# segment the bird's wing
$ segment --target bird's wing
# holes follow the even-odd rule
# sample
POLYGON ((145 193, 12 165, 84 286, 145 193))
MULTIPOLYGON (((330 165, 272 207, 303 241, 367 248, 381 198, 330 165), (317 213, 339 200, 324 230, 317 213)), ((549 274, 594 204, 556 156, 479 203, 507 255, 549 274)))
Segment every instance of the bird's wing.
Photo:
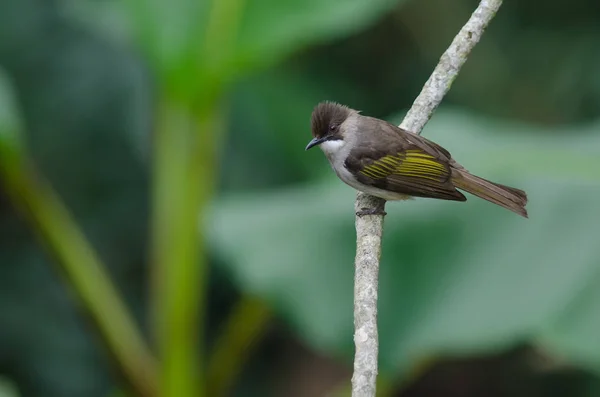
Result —
MULTIPOLYGON (((400 130, 400 133, 405 135, 391 137, 387 134, 383 135, 385 143, 380 140, 376 142, 364 142, 351 151, 344 165, 361 183, 386 190, 418 197, 427 197, 459 201, 466 201, 465 196, 456 189, 451 180, 452 172, 450 165, 451 159, 449 153, 439 146, 417 135, 400 130)), ((371 136, 382 138, 382 135, 375 134, 371 136)))

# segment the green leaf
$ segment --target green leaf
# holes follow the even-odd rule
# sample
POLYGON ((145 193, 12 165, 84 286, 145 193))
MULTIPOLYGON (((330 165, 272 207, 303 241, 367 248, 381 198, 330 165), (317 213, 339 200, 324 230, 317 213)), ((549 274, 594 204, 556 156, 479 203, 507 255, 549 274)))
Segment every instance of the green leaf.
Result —
POLYGON ((552 353, 561 357, 568 356, 572 361, 600 370, 600 341, 598 337, 600 326, 599 304, 600 300, 600 270, 595 272, 591 272, 589 279, 583 280, 580 286, 581 292, 573 299, 561 306, 561 313, 557 318, 548 328, 543 330, 540 340, 552 353))
MULTIPOLYGON (((600 136, 590 134, 597 125, 560 135, 541 134, 532 126, 486 121, 466 114, 439 112, 423 134, 446 147, 460 163, 477 175, 527 190, 530 199, 528 220, 472 196, 464 203, 420 199, 399 203, 388 203, 380 281, 379 315, 381 367, 388 374, 406 370, 418 359, 434 354, 471 354, 505 348, 522 340, 545 341, 551 348, 559 338, 543 338, 550 328, 560 323, 567 303, 577 306, 580 318, 560 328, 561 341, 578 339, 578 346, 594 345, 593 324, 600 322, 600 306, 582 287, 600 281, 597 237, 600 233, 598 197, 600 193, 600 177, 595 170, 600 169, 600 136)), ((223 198, 216 203, 209 228, 214 250, 220 256, 241 289, 268 299, 310 345, 334 354, 350 355, 352 351, 352 303, 354 244, 353 190, 331 176, 327 182, 267 193, 223 198)), ((600 348, 585 351, 588 358, 600 359, 600 348)), ((321 154, 306 153, 307 161, 316 161, 321 154)), ((332 173, 324 163, 323 172, 332 173)), ((568 355, 575 349, 564 349, 568 355)))
POLYGON ((278 60, 294 51, 311 43, 318 42, 323 42, 359 31, 375 21, 402 1, 400 0, 373 0, 368 2, 360 0, 291 0, 287 1, 269 0, 247 0, 246 11, 243 18, 239 37, 236 47, 237 61, 244 65, 263 65, 278 60))
POLYGON ((125 0, 108 2, 68 2, 71 14, 102 30, 107 34, 128 39, 134 37, 157 69, 180 82, 186 80, 188 85, 198 78, 198 59, 207 58, 220 76, 211 77, 227 79, 232 73, 247 72, 267 66, 312 43, 324 42, 360 31, 402 2, 402 0, 374 0, 367 2, 360 0, 293 0, 287 1, 265 0, 202 1, 190 0, 162 1, 125 0))
POLYGON ((195 81, 198 73, 198 62, 202 48, 208 8, 212 1, 178 0, 167 2, 156 0, 133 0, 89 1, 65 1, 65 9, 70 17, 81 22, 113 40, 137 45, 149 62, 149 66, 162 78, 182 84, 182 80, 187 80, 189 85, 195 81))
POLYGON ((207 8, 211 2, 207 1, 185 0, 177 0, 169 3, 156 0, 145 1, 141 0, 126 0, 117 3, 117 6, 126 5, 119 10, 124 13, 131 26, 133 31, 142 47, 151 55, 153 61, 167 70, 173 68, 192 52, 196 54, 200 49, 201 35, 207 8))

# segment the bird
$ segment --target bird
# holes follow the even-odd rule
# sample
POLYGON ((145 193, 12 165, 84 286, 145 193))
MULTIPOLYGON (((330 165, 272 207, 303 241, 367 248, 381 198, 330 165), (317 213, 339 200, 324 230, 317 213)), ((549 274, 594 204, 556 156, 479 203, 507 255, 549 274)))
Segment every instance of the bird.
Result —
MULTIPOLYGON (((430 198, 463 202, 468 200, 459 189, 507 209, 526 218, 528 214, 525 207, 528 200, 525 191, 490 181, 474 175, 453 159, 448 150, 425 138, 383 120, 363 115, 358 111, 333 101, 325 101, 317 104, 311 115, 311 131, 313 137, 304 150, 319 146, 336 174, 343 182, 357 190, 389 201, 404 200, 415 197, 430 198)), ((377 214, 377 209, 364 209, 356 215, 377 214)))

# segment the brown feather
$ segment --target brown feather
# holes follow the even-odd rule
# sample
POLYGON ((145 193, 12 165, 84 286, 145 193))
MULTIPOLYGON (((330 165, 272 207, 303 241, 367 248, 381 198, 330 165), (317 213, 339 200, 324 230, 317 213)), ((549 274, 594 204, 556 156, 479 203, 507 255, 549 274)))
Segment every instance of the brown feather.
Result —
POLYGON ((489 181, 471 174, 463 169, 453 169, 452 181, 457 187, 474 195, 510 210, 528 219, 528 214, 525 207, 528 200, 526 193, 522 190, 495 183, 489 181))
POLYGON ((422 137, 405 131, 389 123, 368 117, 362 117, 360 122, 365 124, 358 127, 363 131, 372 131, 369 135, 363 133, 355 149, 351 151, 345 163, 346 168, 362 183, 378 188, 412 196, 434 198, 458 201, 466 201, 465 196, 456 189, 451 180, 451 156, 446 150, 422 137), (404 175, 397 172, 409 150, 429 156, 440 166, 440 173, 429 172, 424 166, 413 175, 404 175), (400 158, 398 167, 394 170, 387 168, 384 176, 380 171, 376 177, 366 175, 362 171, 371 166, 375 165, 386 156, 396 156, 400 158))
POLYGON ((311 118, 311 130, 313 137, 318 138, 329 135, 334 131, 330 130, 332 126, 339 126, 347 118, 351 111, 348 107, 330 101, 326 101, 318 104, 313 111, 311 118))
POLYGON ((347 167, 361 183, 379 188, 413 196, 435 198, 449 200, 466 201, 466 197, 456 189, 461 189, 512 211, 524 217, 529 217, 526 210, 527 196, 524 191, 489 181, 471 174, 453 159, 447 150, 423 137, 406 131, 392 124, 368 117, 362 117, 361 122, 365 124, 358 127, 362 131, 372 131, 372 134, 362 134, 356 149, 352 150, 345 163, 347 167), (413 175, 403 175, 397 172, 401 165, 394 168, 379 167, 377 171, 365 174, 364 170, 375 164, 382 164, 381 159, 391 156, 401 159, 410 151, 416 151, 424 156, 431 156, 431 160, 443 167, 443 173, 427 165, 420 168, 412 167, 413 175))

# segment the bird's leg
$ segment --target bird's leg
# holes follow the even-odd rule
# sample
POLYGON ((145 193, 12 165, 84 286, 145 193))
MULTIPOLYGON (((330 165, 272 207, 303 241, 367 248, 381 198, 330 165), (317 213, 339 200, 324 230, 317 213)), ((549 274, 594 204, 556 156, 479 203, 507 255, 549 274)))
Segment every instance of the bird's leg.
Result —
POLYGON ((388 214, 381 208, 377 207, 378 208, 361 208, 361 210, 357 212, 356 211, 356 216, 363 217, 361 216, 372 215, 380 215, 384 216, 388 214))

